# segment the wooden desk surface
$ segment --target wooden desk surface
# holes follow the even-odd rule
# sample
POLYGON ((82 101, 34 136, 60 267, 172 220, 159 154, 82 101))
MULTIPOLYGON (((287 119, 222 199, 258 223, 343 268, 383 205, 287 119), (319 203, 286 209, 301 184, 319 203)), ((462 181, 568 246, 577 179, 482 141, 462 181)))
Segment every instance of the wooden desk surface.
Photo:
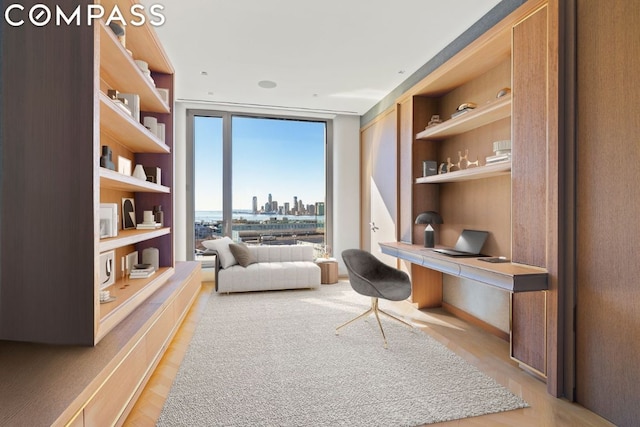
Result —
POLYGON ((548 274, 546 269, 508 262, 504 263, 493 263, 482 261, 478 258, 460 258, 443 255, 423 246, 399 242, 387 242, 379 244, 383 253, 408 261, 415 264, 447 274, 463 277, 513 292, 539 291, 548 289, 547 278, 548 274))

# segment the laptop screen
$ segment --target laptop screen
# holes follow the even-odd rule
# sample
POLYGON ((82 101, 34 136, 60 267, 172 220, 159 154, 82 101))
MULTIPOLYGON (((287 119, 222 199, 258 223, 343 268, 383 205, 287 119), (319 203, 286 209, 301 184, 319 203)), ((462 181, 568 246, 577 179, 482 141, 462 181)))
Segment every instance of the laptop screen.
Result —
POLYGON ((488 236, 488 232, 484 231, 470 230, 464 229, 458 239, 455 245, 454 250, 462 252, 467 252, 473 254, 479 254, 485 241, 488 236))

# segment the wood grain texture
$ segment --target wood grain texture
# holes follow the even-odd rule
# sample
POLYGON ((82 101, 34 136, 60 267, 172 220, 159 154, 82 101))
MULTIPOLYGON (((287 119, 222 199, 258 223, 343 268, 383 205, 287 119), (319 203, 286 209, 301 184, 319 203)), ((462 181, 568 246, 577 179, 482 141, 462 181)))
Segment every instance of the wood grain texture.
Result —
MULTIPOLYGON (((93 345, 94 311, 94 293, 91 285, 94 281, 94 154, 93 44, 94 36, 92 27, 45 26, 41 28, 30 25, 11 27, 6 26, 2 40, 3 64, 2 88, 2 188, 1 260, 0 339, 93 345), (50 256, 39 257, 34 268, 34 248, 45 249, 50 256)), ((57 4, 68 9, 78 5, 78 1, 64 0, 57 4)))
POLYGON ((640 2, 613 2, 606 7, 589 1, 577 0, 577 7, 577 176, 576 180, 577 210, 577 240, 576 393, 577 401, 620 426, 637 425, 640 415, 637 398, 640 394, 640 365, 637 358, 640 353, 640 313, 638 309, 640 266, 638 262, 640 227, 638 216, 640 209, 640 152, 638 140, 640 117, 636 103, 626 102, 640 98, 640 76, 637 71, 640 67, 640 28, 637 24, 640 19, 640 2))
POLYGON ((441 272, 426 268, 415 264, 411 264, 411 274, 412 288, 411 301, 419 308, 430 308, 442 306, 443 288, 443 280, 441 272))
POLYGON ((532 368, 543 376, 546 376, 546 291, 536 292, 516 293, 512 294, 511 306, 512 316, 511 339, 511 356, 517 360, 532 368))
POLYGON ((513 73, 512 158, 512 226, 513 242, 512 255, 513 261, 546 268, 546 235, 548 199, 547 194, 547 104, 548 100, 547 83, 548 74, 547 53, 547 10, 544 8, 516 25, 513 30, 513 73))

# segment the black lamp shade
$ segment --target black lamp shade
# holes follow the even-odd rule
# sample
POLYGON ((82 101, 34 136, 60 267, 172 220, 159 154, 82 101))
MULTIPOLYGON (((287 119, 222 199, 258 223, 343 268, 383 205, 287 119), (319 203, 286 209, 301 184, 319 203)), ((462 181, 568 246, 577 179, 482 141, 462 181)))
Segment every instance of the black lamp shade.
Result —
POLYGON ((433 211, 428 211, 419 214, 415 220, 415 224, 425 224, 427 225, 424 232, 424 246, 432 249, 435 245, 435 232, 431 225, 434 224, 442 224, 443 222, 442 218, 437 212, 433 211))

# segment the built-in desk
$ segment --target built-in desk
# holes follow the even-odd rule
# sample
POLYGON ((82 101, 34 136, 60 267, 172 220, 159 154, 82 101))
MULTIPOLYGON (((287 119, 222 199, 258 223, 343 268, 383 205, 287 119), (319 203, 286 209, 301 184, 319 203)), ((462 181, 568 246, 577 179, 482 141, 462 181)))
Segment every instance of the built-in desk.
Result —
POLYGON ((504 263, 492 263, 480 260, 480 258, 460 258, 447 256, 418 245, 397 242, 379 243, 383 253, 402 259, 421 266, 447 274, 474 280, 512 292, 519 292, 548 290, 547 273, 545 269, 508 262, 504 263))

